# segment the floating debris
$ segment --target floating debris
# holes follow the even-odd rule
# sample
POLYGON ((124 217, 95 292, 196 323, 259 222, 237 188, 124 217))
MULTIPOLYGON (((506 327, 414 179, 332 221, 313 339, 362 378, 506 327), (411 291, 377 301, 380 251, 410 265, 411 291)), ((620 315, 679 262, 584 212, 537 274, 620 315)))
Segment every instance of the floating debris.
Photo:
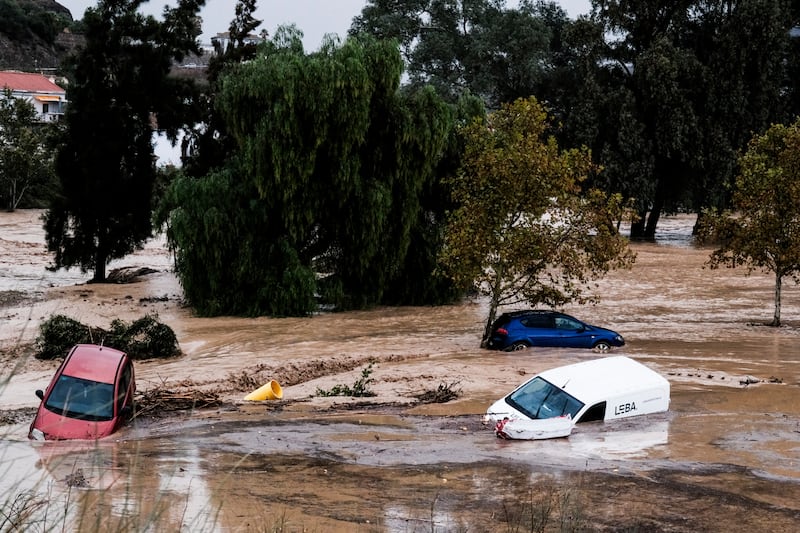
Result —
POLYGON ((136 399, 136 416, 149 415, 156 415, 161 412, 178 411, 220 406, 223 402, 216 393, 198 390, 174 391, 159 387, 155 388, 145 391, 136 399))
POLYGON ((88 481, 83 472, 82 469, 77 469, 72 473, 66 476, 64 480, 67 486, 71 487, 86 488, 90 486, 88 481))

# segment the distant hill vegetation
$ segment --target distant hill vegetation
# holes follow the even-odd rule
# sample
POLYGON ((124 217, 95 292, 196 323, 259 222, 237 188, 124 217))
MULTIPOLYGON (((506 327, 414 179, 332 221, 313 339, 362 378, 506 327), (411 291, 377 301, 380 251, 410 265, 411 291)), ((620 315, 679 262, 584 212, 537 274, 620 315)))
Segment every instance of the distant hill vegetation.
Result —
POLYGON ((0 70, 10 70, 33 71, 43 69, 58 69, 64 59, 81 41, 79 24, 74 21, 69 10, 54 0, 0 0, 0 70))

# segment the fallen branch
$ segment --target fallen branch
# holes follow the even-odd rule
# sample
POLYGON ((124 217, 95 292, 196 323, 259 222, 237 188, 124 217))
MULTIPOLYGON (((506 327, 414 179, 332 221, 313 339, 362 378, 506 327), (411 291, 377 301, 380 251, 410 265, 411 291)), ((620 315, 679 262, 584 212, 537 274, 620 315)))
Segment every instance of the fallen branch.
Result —
POLYGON ((159 386, 141 393, 136 400, 136 416, 151 415, 166 412, 199 409, 221 405, 222 401, 216 393, 203 391, 195 389, 183 391, 172 391, 159 386))

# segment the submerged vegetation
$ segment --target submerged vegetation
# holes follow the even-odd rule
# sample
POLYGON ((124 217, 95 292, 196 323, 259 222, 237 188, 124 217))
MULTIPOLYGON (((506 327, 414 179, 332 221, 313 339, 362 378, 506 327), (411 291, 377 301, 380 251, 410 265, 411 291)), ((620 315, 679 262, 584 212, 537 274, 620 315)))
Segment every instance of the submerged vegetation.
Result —
POLYGON ((35 341, 36 359, 55 359, 64 357, 72 346, 84 343, 105 345, 126 352, 134 359, 168 358, 180 355, 180 347, 174 331, 167 325, 159 321, 158 316, 151 313, 129 323, 115 318, 108 330, 83 324, 76 320, 65 315, 54 315, 42 322, 40 332, 35 341))

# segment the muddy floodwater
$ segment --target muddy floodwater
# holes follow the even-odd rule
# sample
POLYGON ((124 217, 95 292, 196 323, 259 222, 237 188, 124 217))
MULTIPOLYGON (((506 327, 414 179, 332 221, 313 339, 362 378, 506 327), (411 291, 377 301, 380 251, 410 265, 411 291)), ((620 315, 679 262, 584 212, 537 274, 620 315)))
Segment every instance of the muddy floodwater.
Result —
POLYGON ((141 251, 109 267, 150 267, 157 271, 127 285, 89 285, 80 271, 49 272, 38 210, 0 214, 0 420, 0 531, 265 531, 304 532, 751 531, 795 532, 800 524, 800 288, 785 279, 780 329, 766 326, 774 314, 772 274, 703 267, 711 249, 698 247, 691 238, 692 216, 663 218, 656 242, 631 244, 638 257, 632 270, 612 272, 595 287, 601 301, 595 306, 567 306, 566 313, 622 333, 627 345, 612 352, 634 358, 665 376, 671 384, 671 406, 667 413, 613 422, 579 424, 568 438, 540 441, 498 440, 481 417, 491 403, 540 370, 603 356, 588 350, 530 349, 508 354, 478 348, 487 306, 477 299, 446 307, 386 308, 297 319, 196 318, 184 305, 163 240, 156 239, 141 251), (136 361, 138 391, 158 389, 215 393, 223 402, 213 408, 162 412, 141 417, 110 438, 97 442, 29 442, 26 434, 37 400, 33 390, 45 387, 57 364, 30 358, 40 322, 56 312, 104 328, 114 319, 130 320, 153 313, 176 331, 184 355, 168 361, 136 361), (284 387, 281 401, 244 402, 246 392, 274 378, 284 387), (318 396, 338 385, 351 386, 368 371, 373 397, 318 396), (444 403, 423 403, 418 397, 440 387, 460 392, 457 398, 444 403))

